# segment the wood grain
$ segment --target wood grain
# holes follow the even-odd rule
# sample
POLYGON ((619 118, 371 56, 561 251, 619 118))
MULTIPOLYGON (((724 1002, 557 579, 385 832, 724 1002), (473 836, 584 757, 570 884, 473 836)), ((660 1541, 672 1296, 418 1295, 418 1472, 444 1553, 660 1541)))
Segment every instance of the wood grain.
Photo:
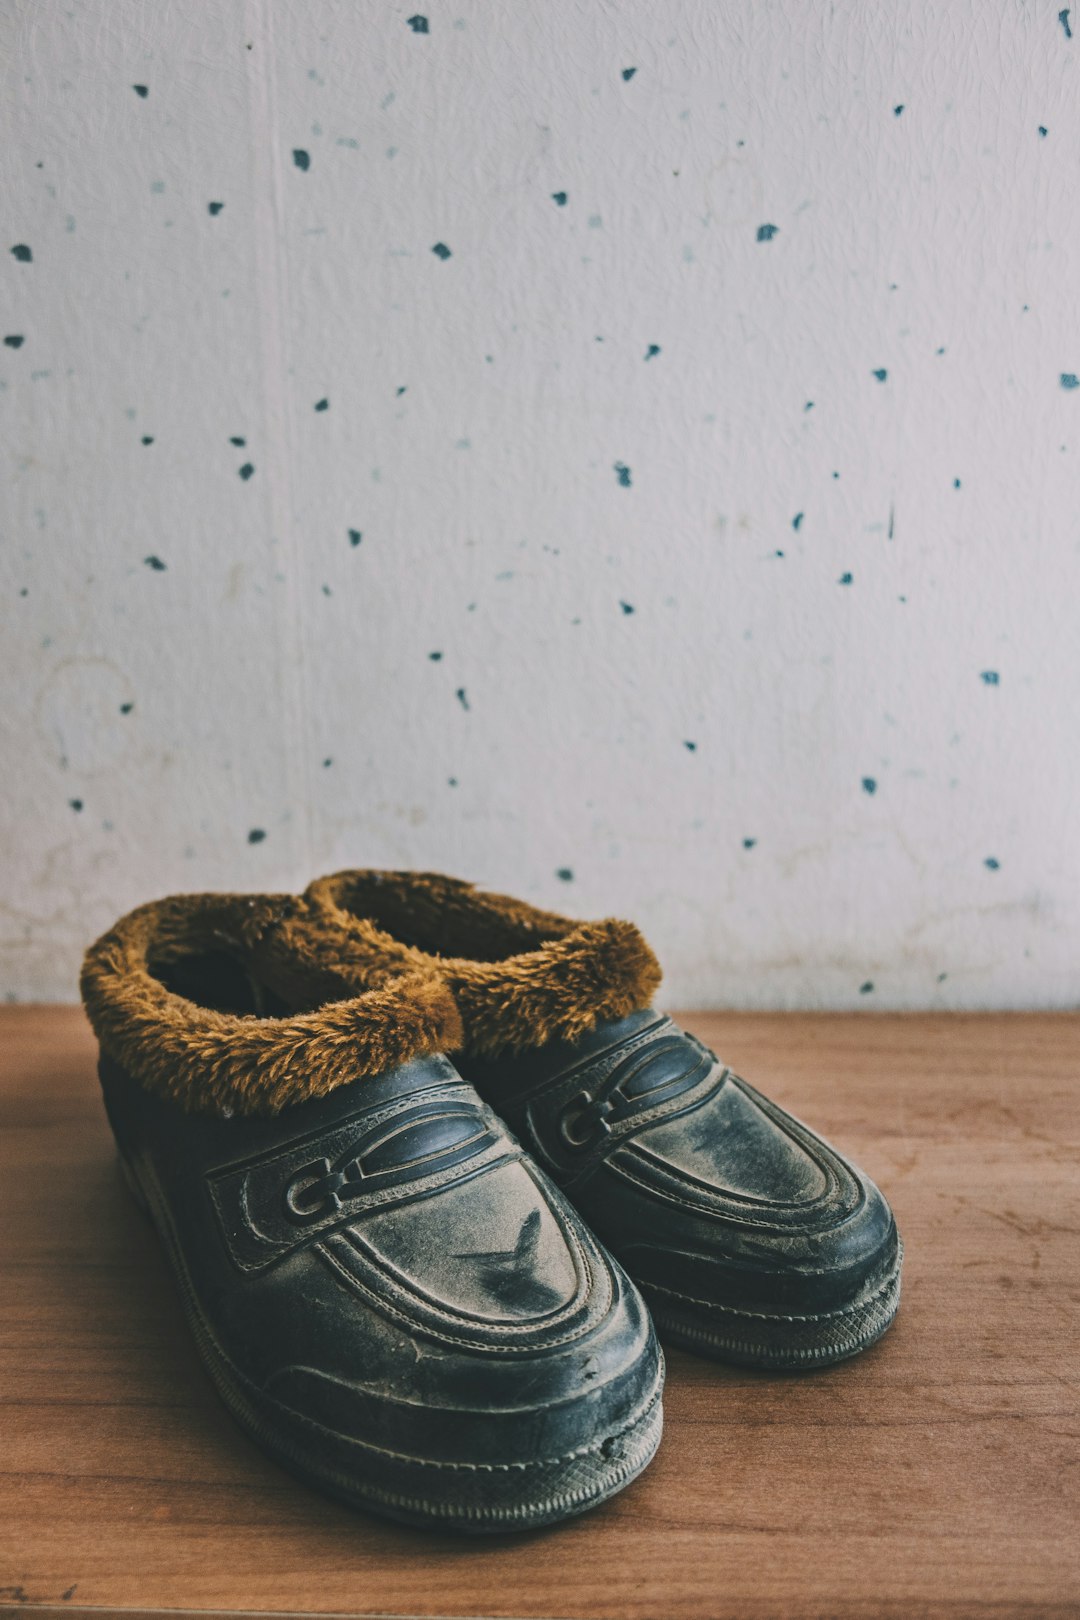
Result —
POLYGON ((202 1374, 152 1233, 121 1190, 95 1084, 93 1044, 78 1009, 8 1008, 0 1022, 0 1603, 66 1615, 105 1610, 448 1616, 806 1620, 820 1616, 1060 1616, 1080 1614, 1080 1109, 1080 1020, 1070 1015, 938 1016, 689 1015, 686 1021, 734 1066, 860 1161, 890 1195, 907 1242, 904 1301, 895 1328, 864 1357, 823 1374, 769 1377, 671 1354, 664 1444, 644 1478, 601 1509, 557 1529, 480 1545, 398 1528, 329 1503, 288 1478, 236 1431, 202 1374))

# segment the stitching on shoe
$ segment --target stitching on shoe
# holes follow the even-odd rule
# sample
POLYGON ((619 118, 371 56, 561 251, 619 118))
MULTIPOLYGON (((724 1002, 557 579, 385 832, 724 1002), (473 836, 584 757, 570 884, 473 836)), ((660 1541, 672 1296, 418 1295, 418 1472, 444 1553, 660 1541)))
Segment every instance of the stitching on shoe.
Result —
MULTIPOLYGON (((570 1344, 593 1331, 598 1323, 609 1315, 615 1301, 614 1279, 605 1265, 603 1275, 608 1284, 606 1300, 595 1316, 589 1311, 588 1300, 596 1274, 583 1249, 580 1254, 587 1273, 584 1305, 577 1306, 577 1313, 584 1311, 584 1320, 572 1330, 558 1337, 545 1339, 544 1348, 570 1344)), ((362 1294, 376 1309, 391 1316, 411 1334, 418 1331, 418 1324, 403 1310, 378 1293, 347 1267, 328 1244, 324 1242, 317 1245, 320 1254, 346 1281, 351 1287, 362 1294)), ((520 1350, 522 1354, 536 1354, 535 1334, 532 1341, 526 1338, 527 1326, 495 1323, 484 1323, 483 1332, 506 1338, 515 1333, 525 1341, 519 1345, 492 1345, 504 1353, 508 1350, 520 1350)), ((440 1341, 473 1350, 484 1347, 481 1337, 467 1337, 444 1331, 441 1327, 423 1326, 420 1331, 440 1341)), ((576 1245, 576 1234, 572 1234, 576 1245)))
POLYGON ((896 1285, 901 1270, 903 1254, 902 1246, 898 1246, 896 1265, 884 1282, 871 1296, 851 1303, 832 1312, 797 1314, 772 1313, 748 1310, 713 1302, 704 1301, 656 1283, 643 1282, 638 1285, 646 1291, 681 1301, 714 1315, 736 1317, 775 1322, 809 1323, 835 1321, 869 1310, 896 1285))

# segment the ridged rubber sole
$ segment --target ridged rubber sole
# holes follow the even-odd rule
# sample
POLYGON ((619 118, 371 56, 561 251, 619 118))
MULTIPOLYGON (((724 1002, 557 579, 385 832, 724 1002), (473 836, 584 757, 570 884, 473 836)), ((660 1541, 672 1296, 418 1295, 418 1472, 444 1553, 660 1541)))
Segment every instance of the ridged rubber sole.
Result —
POLYGON ((800 1315, 770 1315, 697 1301, 653 1285, 639 1284, 650 1306, 656 1328, 665 1342, 714 1359, 770 1370, 810 1370, 846 1360, 862 1352, 883 1336, 895 1317, 900 1300, 903 1247, 899 1242, 894 1268, 883 1278, 877 1278, 852 1303, 835 1312, 800 1315))
MULTIPOLYGON (((649 1465, 660 1443, 663 1423, 662 1394, 665 1367, 661 1355, 655 1387, 627 1424, 561 1456, 511 1464, 472 1464, 405 1456, 355 1439, 347 1442, 357 1458, 356 1472, 346 1473, 321 1461, 275 1424, 272 1404, 241 1377, 222 1351, 202 1313, 167 1212, 154 1186, 147 1186, 122 1156, 118 1159, 125 1184, 163 1243, 176 1279, 184 1311, 201 1358, 222 1401, 241 1429, 261 1450, 306 1483, 344 1502, 409 1525, 477 1535, 524 1531, 551 1524, 589 1510, 621 1491, 649 1465)), ((316 1445, 320 1434, 341 1443, 313 1420, 291 1416, 305 1425, 316 1445)))

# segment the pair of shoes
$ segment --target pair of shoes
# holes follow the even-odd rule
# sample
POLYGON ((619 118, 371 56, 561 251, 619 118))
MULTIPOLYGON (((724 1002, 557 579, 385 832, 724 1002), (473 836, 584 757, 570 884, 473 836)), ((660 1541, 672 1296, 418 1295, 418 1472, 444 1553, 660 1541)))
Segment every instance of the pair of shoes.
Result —
POLYGON ((86 953, 80 988, 101 1049, 100 1078, 126 1181, 162 1238, 200 1354, 227 1408, 262 1449, 321 1490, 398 1520, 476 1533, 530 1528, 567 1518, 612 1496, 645 1469, 661 1440, 663 1359, 654 1333, 703 1354, 776 1370, 819 1367, 858 1353, 885 1332, 898 1306, 901 1248, 889 1206, 869 1180, 650 1005, 661 976, 653 952, 630 922, 581 923, 434 873, 347 872, 315 881, 303 896, 177 895, 128 913, 86 953))

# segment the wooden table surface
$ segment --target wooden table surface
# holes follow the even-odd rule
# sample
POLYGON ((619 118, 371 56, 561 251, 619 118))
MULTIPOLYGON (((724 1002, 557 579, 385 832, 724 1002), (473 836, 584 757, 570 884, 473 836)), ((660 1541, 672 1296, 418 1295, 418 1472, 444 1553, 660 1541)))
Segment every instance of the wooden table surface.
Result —
POLYGON ((764 1376, 671 1353, 662 1451, 643 1477, 607 1505, 557 1528, 480 1544, 396 1527, 325 1501, 271 1464, 232 1425, 202 1372, 152 1234, 121 1188, 95 1084, 93 1043, 78 1009, 5 1008, 0 1023, 0 1603, 60 1613, 181 1610, 410 1616, 689 1617, 699 1620, 873 1616, 1080 1615, 1080 1019, 1070 1015, 952 1016, 689 1015, 686 1021, 734 1067, 851 1153, 888 1192, 907 1243, 903 1304, 893 1330, 865 1356, 825 1373, 764 1376))

